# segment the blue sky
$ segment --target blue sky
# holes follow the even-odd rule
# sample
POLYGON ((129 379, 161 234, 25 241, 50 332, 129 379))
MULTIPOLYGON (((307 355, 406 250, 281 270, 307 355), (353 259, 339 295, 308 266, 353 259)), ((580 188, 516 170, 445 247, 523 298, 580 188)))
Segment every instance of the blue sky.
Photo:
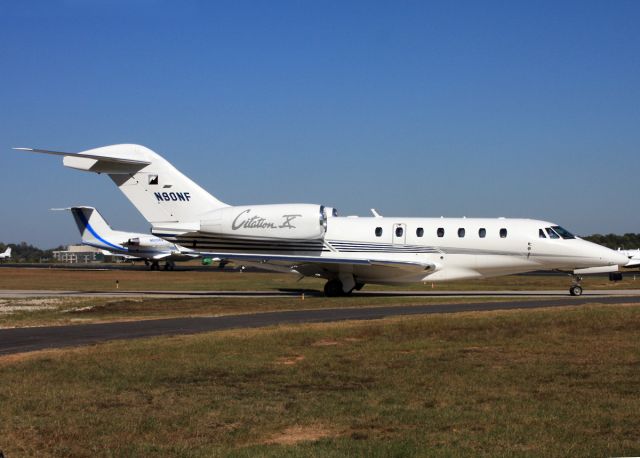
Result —
POLYGON ((10 151, 14 145, 74 151, 116 143, 140 143, 155 150, 220 199, 231 204, 306 202, 338 207, 341 213, 366 215, 372 206, 388 216, 488 216, 529 217, 555 221, 582 235, 597 232, 640 232, 638 185, 640 155, 640 1, 547 1, 534 2, 320 1, 236 1, 222 2, 27 0, 22 2, 0 1, 0 165, 3 202, 0 212, 0 242, 30 242, 45 248, 79 240, 71 215, 47 211, 52 207, 82 204, 97 206, 115 229, 147 231, 148 225, 108 178, 63 168, 60 159, 10 151))

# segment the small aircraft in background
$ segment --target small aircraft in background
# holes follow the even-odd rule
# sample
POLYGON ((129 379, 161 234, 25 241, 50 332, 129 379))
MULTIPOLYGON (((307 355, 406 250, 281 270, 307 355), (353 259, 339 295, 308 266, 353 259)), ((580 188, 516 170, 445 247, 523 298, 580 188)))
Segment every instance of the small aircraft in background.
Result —
POLYGON ((619 247, 618 252, 621 254, 625 255, 629 260, 629 262, 621 267, 626 268, 635 268, 640 267, 640 249, 632 250, 621 250, 619 247))
POLYGON ((161 261, 165 261, 164 270, 173 270, 175 262, 191 260, 201 256, 192 250, 177 245, 155 236, 141 233, 127 232, 113 230, 99 212, 94 207, 86 206, 75 206, 73 207, 53 210, 71 210, 81 235, 83 244, 103 250, 103 253, 121 256, 127 259, 143 259, 151 270, 159 270, 161 261))
POLYGON ((2 253, 0 253, 0 260, 7 260, 11 258, 12 247, 7 247, 5 251, 2 253))

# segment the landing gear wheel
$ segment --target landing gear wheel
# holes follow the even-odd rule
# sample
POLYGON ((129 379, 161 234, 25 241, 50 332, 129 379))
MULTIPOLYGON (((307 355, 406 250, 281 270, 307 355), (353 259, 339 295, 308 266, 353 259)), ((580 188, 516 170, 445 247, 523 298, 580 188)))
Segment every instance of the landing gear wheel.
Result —
POLYGON ((577 285, 572 285, 574 286, 571 286, 569 291, 571 296, 581 296, 583 292, 583 288, 581 286, 577 285))
POLYGON ((360 291, 365 285, 365 283, 357 282, 354 288, 356 291, 360 291))
POLYGON ((326 297, 338 297, 344 295, 341 281, 336 279, 327 281, 324 287, 324 292, 326 297))

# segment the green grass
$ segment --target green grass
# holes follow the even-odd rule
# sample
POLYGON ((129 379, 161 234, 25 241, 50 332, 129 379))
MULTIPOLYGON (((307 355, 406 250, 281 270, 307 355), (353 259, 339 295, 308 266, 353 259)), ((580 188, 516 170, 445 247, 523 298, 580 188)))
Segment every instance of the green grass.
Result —
POLYGON ((448 456, 468 455, 587 456, 637 455, 640 451, 640 339, 640 306, 591 306, 563 309, 401 318, 380 321, 300 326, 116 342, 78 349, 1 358, 0 408, 0 449, 10 456, 448 456))

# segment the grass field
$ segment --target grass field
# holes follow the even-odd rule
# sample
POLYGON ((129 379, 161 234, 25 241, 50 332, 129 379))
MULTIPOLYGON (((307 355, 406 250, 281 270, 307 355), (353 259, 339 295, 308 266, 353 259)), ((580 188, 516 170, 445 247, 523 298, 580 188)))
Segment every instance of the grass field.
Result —
MULTIPOLYGON (((325 281, 317 278, 305 278, 299 281, 295 275, 286 274, 225 271, 214 269, 207 271, 187 271, 103 270, 45 269, 0 268, 0 289, 29 290, 35 289, 52 290, 96 291, 116 291, 116 280, 121 291, 144 291, 149 290, 172 291, 233 291, 293 289, 322 291, 325 281)), ((480 280, 437 283, 420 283, 392 286, 366 285, 365 290, 381 291, 390 290, 524 290, 555 289, 568 290, 571 281, 569 275, 515 275, 480 280)), ((636 281, 633 273, 627 273, 621 282, 613 283, 605 276, 590 276, 585 278, 584 285, 586 289, 630 289, 640 288, 640 273, 636 281)))
POLYGON ((640 338, 640 306, 589 306, 563 309, 402 318, 371 322, 309 325, 108 343, 71 350, 46 352, 0 358, 0 447, 7 456, 406 456, 507 455, 548 456, 616 456, 640 454, 640 338))

